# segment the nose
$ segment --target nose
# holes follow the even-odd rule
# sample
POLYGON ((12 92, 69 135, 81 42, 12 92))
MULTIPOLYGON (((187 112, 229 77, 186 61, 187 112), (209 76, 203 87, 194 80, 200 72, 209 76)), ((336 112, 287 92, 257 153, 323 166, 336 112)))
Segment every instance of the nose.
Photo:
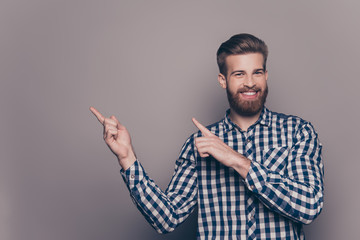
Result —
POLYGON ((245 80, 244 85, 245 86, 249 88, 251 88, 255 86, 256 85, 255 81, 252 76, 248 76, 245 80))

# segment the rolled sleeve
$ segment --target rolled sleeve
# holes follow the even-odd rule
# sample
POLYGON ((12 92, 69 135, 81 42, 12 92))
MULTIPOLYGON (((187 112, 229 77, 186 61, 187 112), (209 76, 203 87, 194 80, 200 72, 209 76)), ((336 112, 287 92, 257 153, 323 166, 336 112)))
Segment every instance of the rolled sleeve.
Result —
POLYGON ((245 180, 245 183, 249 190, 250 190, 255 193, 257 193, 261 192, 264 185, 267 180, 268 172, 267 168, 256 162, 252 161, 251 164, 249 171, 245 180))
POLYGON ((145 173, 143 168, 138 160, 136 160, 128 169, 124 171, 125 170, 121 169, 120 172, 126 184, 129 189, 130 190, 134 189, 137 184, 143 180, 145 173))

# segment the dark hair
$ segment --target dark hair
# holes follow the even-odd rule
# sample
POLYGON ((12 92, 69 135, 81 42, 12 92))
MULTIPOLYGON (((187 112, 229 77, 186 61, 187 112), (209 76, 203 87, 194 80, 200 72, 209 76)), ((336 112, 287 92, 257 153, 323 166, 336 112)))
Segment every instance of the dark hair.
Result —
POLYGON ((225 61, 226 57, 230 55, 237 55, 251 53, 261 53, 264 58, 263 67, 266 71, 266 62, 268 54, 268 49, 264 41, 250 34, 243 33, 239 34, 233 36, 229 39, 221 44, 217 52, 217 61, 220 73, 225 75, 227 71, 225 61))

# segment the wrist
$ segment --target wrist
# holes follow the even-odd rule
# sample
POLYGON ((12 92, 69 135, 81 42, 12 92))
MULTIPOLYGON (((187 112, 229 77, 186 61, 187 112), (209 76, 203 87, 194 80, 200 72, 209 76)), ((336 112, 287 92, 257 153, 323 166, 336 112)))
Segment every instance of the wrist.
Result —
POLYGON ((232 167, 241 175, 241 177, 245 179, 246 178, 250 168, 251 164, 251 160, 242 155, 243 154, 237 153, 237 155, 235 159, 234 163, 232 167))
POLYGON ((123 157, 121 157, 117 156, 119 164, 124 171, 126 171, 129 167, 133 165, 136 160, 136 156, 132 150, 128 155, 129 156, 123 157))

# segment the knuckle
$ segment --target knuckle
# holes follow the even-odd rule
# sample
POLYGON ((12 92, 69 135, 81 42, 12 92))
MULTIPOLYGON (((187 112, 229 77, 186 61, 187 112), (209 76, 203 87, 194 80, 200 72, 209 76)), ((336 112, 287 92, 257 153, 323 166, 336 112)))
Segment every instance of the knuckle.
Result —
POLYGON ((106 133, 106 135, 107 137, 111 135, 111 131, 109 129, 106 133))
POLYGON ((115 121, 113 119, 109 118, 105 118, 104 123, 104 124, 109 125, 115 125, 115 121))

